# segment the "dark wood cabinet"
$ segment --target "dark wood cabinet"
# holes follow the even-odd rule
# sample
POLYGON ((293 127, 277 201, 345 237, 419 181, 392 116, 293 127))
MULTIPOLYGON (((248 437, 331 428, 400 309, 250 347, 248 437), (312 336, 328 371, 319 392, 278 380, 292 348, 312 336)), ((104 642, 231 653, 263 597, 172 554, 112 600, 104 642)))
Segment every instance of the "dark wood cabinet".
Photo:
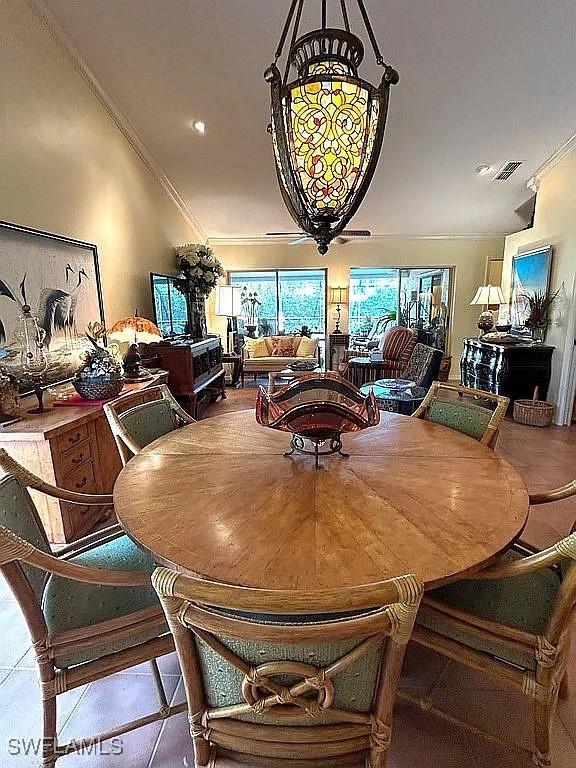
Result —
POLYGON ((224 369, 222 363, 222 349, 219 335, 197 341, 185 339, 167 340, 147 346, 147 353, 158 357, 162 369, 168 371, 168 384, 172 393, 179 399, 190 414, 196 418, 203 402, 221 396, 225 399, 224 382, 224 369))
POLYGON ((531 399, 537 386, 540 399, 546 398, 551 376, 551 366, 554 347, 543 344, 533 344, 526 342, 515 344, 501 344, 485 342, 480 339, 470 338, 463 341, 464 347, 460 365, 463 385, 480 389, 509 397, 511 401, 521 398, 531 399))

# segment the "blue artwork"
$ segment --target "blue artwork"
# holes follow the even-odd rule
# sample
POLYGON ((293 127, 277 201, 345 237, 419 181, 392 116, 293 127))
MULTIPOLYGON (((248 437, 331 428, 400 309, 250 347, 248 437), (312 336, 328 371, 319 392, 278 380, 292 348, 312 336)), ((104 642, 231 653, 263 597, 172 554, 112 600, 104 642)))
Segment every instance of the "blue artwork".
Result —
POLYGON ((516 332, 531 333, 524 325, 529 312, 525 296, 548 292, 552 255, 552 248, 548 246, 532 252, 515 256, 513 260, 512 286, 510 310, 512 327, 516 332))

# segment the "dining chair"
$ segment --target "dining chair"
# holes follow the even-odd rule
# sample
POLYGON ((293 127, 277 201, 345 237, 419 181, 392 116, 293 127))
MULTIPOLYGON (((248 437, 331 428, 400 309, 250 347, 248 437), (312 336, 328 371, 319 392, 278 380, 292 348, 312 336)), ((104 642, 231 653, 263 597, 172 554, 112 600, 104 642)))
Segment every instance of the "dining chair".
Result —
POLYGON ((507 397, 472 388, 435 381, 431 386, 426 396, 412 417, 428 420, 451 428, 468 435, 491 448, 495 448, 500 426, 506 414, 509 402, 507 397))
POLYGON ((0 448, 0 468, 6 473, 0 481, 0 568, 19 605, 30 633, 39 672, 43 713, 42 768, 53 768, 58 758, 184 711, 187 704, 171 706, 167 700, 155 659, 174 650, 174 644, 150 579, 155 565, 148 555, 136 547, 116 524, 79 540, 53 554, 29 490, 33 489, 71 504, 94 505, 112 504, 112 496, 83 494, 61 489, 46 483, 28 471, 0 448), (159 707, 157 711, 95 736, 60 745, 57 736, 57 697, 65 692, 144 662, 150 662, 159 697, 159 707))
POLYGON ((395 578, 351 592, 348 613, 330 613, 343 604, 341 591, 298 592, 237 587, 191 576, 160 567, 151 577, 164 608, 180 660, 189 709, 189 721, 197 768, 212 765, 218 756, 269 766, 292 765, 336 766, 349 765, 362 754, 371 768, 384 768, 391 739, 393 706, 403 659, 422 594, 422 586, 412 575, 395 578))
MULTIPOLYGON (((526 556, 514 548, 505 553, 498 562, 469 578, 429 592, 423 599, 413 635, 413 641, 512 687, 529 698, 533 705, 534 733, 533 763, 540 768, 550 767, 550 737, 557 700, 565 676, 570 646, 570 631, 576 604, 576 532, 546 550, 526 556)), ((462 722, 453 715, 448 716, 431 704, 430 697, 420 699, 402 691, 402 696, 451 721, 462 722)), ((477 727, 461 723, 477 733, 494 738, 477 727)))
POLYGON ((127 393, 107 403, 103 407, 124 466, 139 451, 154 440, 184 425, 196 422, 178 403, 165 383, 140 391, 127 393))

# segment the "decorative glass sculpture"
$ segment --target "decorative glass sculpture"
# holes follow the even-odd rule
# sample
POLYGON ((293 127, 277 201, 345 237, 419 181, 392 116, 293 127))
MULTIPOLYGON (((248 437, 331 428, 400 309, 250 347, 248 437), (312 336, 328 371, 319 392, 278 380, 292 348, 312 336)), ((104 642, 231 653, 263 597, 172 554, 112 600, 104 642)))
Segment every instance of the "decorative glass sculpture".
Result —
POLYGON ((305 375, 294 380, 273 394, 269 394, 263 387, 259 389, 256 406, 256 418, 259 424, 292 434, 291 449, 286 455, 290 455, 296 451, 314 455, 317 468, 319 455, 337 453, 343 456, 341 434, 347 432, 357 432, 379 423, 380 415, 373 392, 363 396, 358 389, 338 374, 330 373, 305 375))
POLYGON ((47 410, 43 403, 43 379, 44 373, 49 366, 44 344, 46 333, 45 329, 39 325, 36 317, 31 314, 31 308, 26 302, 25 293, 22 308, 22 314, 19 318, 19 327, 16 332, 16 336, 22 345, 21 360, 24 381, 29 381, 32 385, 38 401, 38 407, 28 411, 31 413, 43 413, 47 410))

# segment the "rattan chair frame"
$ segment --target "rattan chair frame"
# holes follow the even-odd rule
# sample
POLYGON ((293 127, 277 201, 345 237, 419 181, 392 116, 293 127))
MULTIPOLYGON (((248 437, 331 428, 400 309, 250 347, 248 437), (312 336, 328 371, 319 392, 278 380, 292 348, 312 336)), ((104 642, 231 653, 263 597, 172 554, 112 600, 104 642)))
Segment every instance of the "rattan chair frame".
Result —
POLYGON ((195 423, 196 420, 183 409, 172 394, 166 384, 160 384, 141 391, 129 392, 103 405, 103 409, 107 418, 124 467, 130 459, 143 448, 134 439, 123 424, 122 417, 128 413, 132 413, 137 409, 145 408, 148 403, 163 399, 169 402, 171 409, 175 415, 179 426, 195 423))
POLYGON ((184 575, 166 568, 158 568, 152 578, 174 637, 188 699, 190 727, 197 768, 214 765, 215 757, 228 757, 268 766, 337 766, 350 764, 362 754, 371 768, 384 768, 391 737, 392 711, 406 647, 412 631, 424 587, 411 575, 376 584, 370 594, 364 592, 354 601, 355 605, 381 606, 365 614, 317 623, 258 623, 217 609, 242 610, 290 615, 314 612, 320 605, 325 614, 335 606, 337 597, 333 592, 315 593, 241 588, 184 575), (321 643, 355 638, 359 645, 325 668, 282 662, 272 662, 254 668, 230 650, 218 639, 218 635, 247 641, 276 644, 321 643), (386 642, 374 704, 370 712, 354 712, 333 707, 333 679, 351 663, 386 638, 386 642), (244 700, 230 706, 208 707, 195 638, 199 638, 244 675, 242 690, 244 700), (281 725, 238 720, 244 714, 261 715, 271 710, 280 719, 281 725), (301 717, 323 715, 323 725, 290 725, 295 712, 301 717), (291 673, 302 680, 284 688, 274 677, 291 673), (317 691, 317 700, 304 696, 311 691, 317 691))
MULTIPOLYGON (((76 541, 54 555, 41 551, 0 524, 0 568, 19 605, 30 633, 39 673, 43 713, 42 768, 53 768, 60 757, 119 736, 156 721, 162 720, 186 710, 186 702, 173 706, 169 704, 158 668, 156 659, 174 650, 174 643, 160 605, 85 627, 49 633, 40 600, 27 579, 21 564, 33 566, 46 572, 46 580, 50 573, 79 582, 113 586, 135 587, 150 584, 150 574, 90 567, 71 562, 69 558, 124 535, 121 526, 114 525, 76 541), (61 745, 57 737, 57 696, 71 690, 145 662, 150 662, 159 698, 159 707, 157 711, 96 735, 61 745), (104 643, 122 640, 136 632, 157 631, 157 637, 127 649, 65 669, 56 668, 54 661, 56 654, 96 648, 104 643)), ((110 504, 111 496, 83 494, 63 490, 44 482, 16 462, 4 449, 0 449, 0 467, 5 473, 17 478, 25 488, 33 488, 53 497, 71 503, 87 505, 110 504)), ((43 532, 42 523, 31 499, 31 511, 39 528, 43 532)))
POLYGON ((505 416, 509 403, 509 398, 481 390, 443 382, 435 381, 431 386, 423 401, 412 415, 412 418, 425 419, 431 405, 438 400, 442 392, 449 392, 454 394, 487 400, 496 403, 496 407, 491 417, 479 442, 494 449, 498 438, 500 427, 505 416))
MULTIPOLYGON (((420 611, 451 625, 454 629, 484 640, 493 642, 534 657, 536 671, 523 669, 417 624, 412 635, 412 641, 502 682, 523 693, 532 701, 534 720, 534 746, 531 759, 538 768, 547 768, 551 765, 550 756, 551 732, 558 696, 568 694, 564 684, 570 646, 570 631, 576 609, 576 532, 547 549, 518 560, 499 562, 468 578, 472 580, 502 579, 534 573, 546 568, 557 567, 562 559, 568 558, 573 561, 560 587, 547 629, 541 636, 485 619, 448 605, 427 595, 423 600, 420 611)), ((402 691, 399 695, 416 703, 446 720, 461 725, 493 741, 504 743, 493 735, 444 712, 431 704, 431 690, 426 697, 419 698, 402 691)), ((505 742, 507 747, 524 748, 505 742)))

